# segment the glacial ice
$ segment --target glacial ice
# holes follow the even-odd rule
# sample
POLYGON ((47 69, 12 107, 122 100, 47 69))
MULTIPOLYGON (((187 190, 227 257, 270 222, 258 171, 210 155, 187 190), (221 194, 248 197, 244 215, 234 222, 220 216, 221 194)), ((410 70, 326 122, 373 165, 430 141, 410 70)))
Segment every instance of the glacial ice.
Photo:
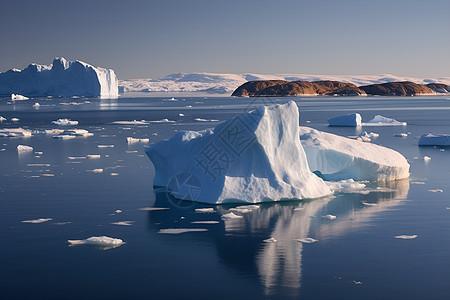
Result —
POLYGON ((450 134, 425 134, 420 137, 418 144, 420 146, 450 146, 450 134))
POLYGON ((236 202, 257 203, 267 201, 278 201, 286 199, 294 199, 316 198, 331 194, 331 191, 323 181, 309 170, 305 154, 299 139, 299 113, 296 103, 291 101, 284 104, 259 108, 249 113, 240 115, 218 125, 214 128, 198 132, 190 131, 177 133, 169 140, 164 140, 145 150, 155 167, 154 187, 169 187, 171 193, 181 199, 214 204, 236 202), (182 175, 190 180, 180 181, 182 175))
POLYGON ((118 97, 118 80, 113 70, 96 67, 80 61, 68 61, 61 57, 53 59, 53 64, 48 66, 44 65, 31 64, 23 70, 12 69, 6 72, 0 74, 0 95, 22 94, 26 96, 83 96, 118 97))
POLYGON ((361 123, 362 119, 361 115, 357 113, 352 113, 354 114, 351 114, 335 117, 328 120, 329 126, 337 126, 350 127, 354 127, 361 126, 361 123))
POLYGON ((394 150, 380 146, 375 144, 367 143, 316 130, 308 127, 300 127, 300 137, 311 171, 315 172, 326 180, 334 180, 353 179, 359 181, 365 180, 376 181, 385 181, 402 179, 409 177, 409 165, 404 156, 394 150))
POLYGON ((394 119, 385 117, 380 115, 376 115, 374 118, 366 123, 362 123, 362 126, 405 126, 408 124, 405 122, 398 121, 394 119))
POLYGON ((79 122, 78 121, 74 121, 67 119, 59 119, 56 121, 52 121, 52 123, 60 126, 67 126, 78 125, 79 122))

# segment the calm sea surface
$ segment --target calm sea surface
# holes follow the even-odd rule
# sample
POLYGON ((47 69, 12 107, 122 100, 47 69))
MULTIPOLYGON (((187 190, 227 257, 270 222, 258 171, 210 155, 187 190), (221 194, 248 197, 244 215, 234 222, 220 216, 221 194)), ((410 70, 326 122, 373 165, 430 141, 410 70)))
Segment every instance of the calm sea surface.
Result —
POLYGON ((358 111, 367 122, 378 114, 409 123, 406 127, 366 127, 362 130, 381 134, 372 142, 395 149, 404 155, 411 165, 411 179, 382 185, 368 183, 365 193, 335 193, 334 197, 309 201, 293 201, 282 203, 267 203, 240 219, 223 222, 221 218, 232 206, 210 206, 179 203, 153 190, 154 167, 145 155, 143 143, 127 144, 126 137, 149 138, 151 144, 169 138, 178 130, 199 130, 216 126, 219 122, 200 122, 195 118, 224 121, 247 110, 248 106, 287 102, 287 98, 267 99, 202 97, 170 99, 171 97, 123 98, 116 100, 84 99, 35 99, 13 103, 0 98, 0 115, 8 119, 0 124, 0 128, 21 127, 36 130, 59 128, 50 122, 64 117, 79 121, 77 128, 89 130, 95 135, 60 141, 44 134, 23 138, 0 137, 0 299, 304 299, 448 299, 450 286, 450 148, 417 147, 419 136, 425 133, 450 133, 450 97, 409 97, 405 98, 361 97, 294 98, 300 109, 300 124, 345 136, 357 135, 362 129, 328 127, 326 120, 331 117, 358 111), (67 241, 103 235, 122 239, 126 244, 108 250, 83 245, 70 247, 67 241), (176 122, 144 125, 115 125, 113 121, 150 120, 170 119, 176 122), (200 228, 208 231, 177 234, 158 233, 161 228, 200 228), (18 154, 15 147, 20 144, 34 147, 34 151, 18 154), (305 245, 295 240, 307 237, 316 238, 318 242, 305 245), (214 213, 196 213, 195 208, 214 207, 214 213), (411 241, 393 238, 401 234, 419 236, 411 241), (47 222, 34 224, 21 221, 50 218, 47 222), (328 214, 338 216, 332 221, 320 217, 328 214), (164 210, 140 210, 149 207, 169 208, 164 210), (279 242, 269 243, 263 241, 273 236, 279 242), (129 226, 111 224, 129 220, 129 226), (408 137, 394 137, 399 133, 409 133, 408 137), (89 159, 86 155, 100 155, 99 159, 89 159), (31 107, 36 101, 42 105, 38 109, 31 107), (93 169, 103 169, 103 173, 93 173, 93 169), (199 221, 218 221, 213 223, 192 223, 199 221), (432 158, 427 162, 423 160, 424 155, 432 158), (10 118, 20 118, 18 122, 11 122, 10 118), (99 149, 98 145, 115 145, 99 149), (368 206, 361 202, 377 204, 368 206))

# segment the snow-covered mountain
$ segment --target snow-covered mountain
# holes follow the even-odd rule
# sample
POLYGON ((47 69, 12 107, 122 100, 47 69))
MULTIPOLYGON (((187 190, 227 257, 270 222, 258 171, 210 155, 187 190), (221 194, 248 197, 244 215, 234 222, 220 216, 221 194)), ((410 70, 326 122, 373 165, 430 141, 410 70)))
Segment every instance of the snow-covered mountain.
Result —
POLYGON ((271 75, 247 73, 241 74, 200 73, 175 73, 159 79, 141 79, 119 80, 119 88, 121 92, 203 92, 227 94, 231 93, 238 87, 247 81, 262 80, 312 81, 329 80, 352 83, 358 86, 399 81, 410 81, 421 84, 436 83, 441 83, 450 85, 450 77, 433 77, 427 78, 396 76, 391 74, 369 75, 319 75, 297 74, 275 74, 271 75))
POLYGON ((0 74, 0 95, 9 96, 14 93, 28 96, 87 96, 118 97, 118 80, 113 70, 96 67, 80 61, 68 61, 61 57, 54 59, 53 64, 49 65, 40 65, 33 63, 23 70, 12 69, 0 74))

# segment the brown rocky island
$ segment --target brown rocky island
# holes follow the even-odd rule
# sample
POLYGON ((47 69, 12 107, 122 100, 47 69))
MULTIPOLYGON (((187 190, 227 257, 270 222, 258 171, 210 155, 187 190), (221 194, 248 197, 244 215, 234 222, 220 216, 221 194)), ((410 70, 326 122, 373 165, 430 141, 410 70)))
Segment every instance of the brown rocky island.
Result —
POLYGON ((363 95, 390 96, 406 96, 429 95, 435 95, 450 92, 450 86, 443 84, 432 83, 427 85, 419 84, 407 81, 401 82, 392 82, 380 84, 375 84, 363 86, 357 86, 353 84, 337 81, 316 81, 312 82, 306 81, 264 80, 266 81, 250 81, 243 84, 236 89, 231 96, 258 97, 274 97, 297 96, 359 96, 363 95))

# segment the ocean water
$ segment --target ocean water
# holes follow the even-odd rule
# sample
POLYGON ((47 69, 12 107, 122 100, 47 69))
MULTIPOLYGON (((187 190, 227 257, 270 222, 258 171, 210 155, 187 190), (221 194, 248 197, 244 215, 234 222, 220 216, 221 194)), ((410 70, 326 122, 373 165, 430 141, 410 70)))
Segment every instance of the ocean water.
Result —
POLYGON ((21 127, 37 130, 61 128, 50 123, 62 117, 80 121, 76 128, 89 130, 95 135, 60 141, 44 134, 23 138, 0 138, 0 299, 144 299, 444 299, 448 297, 450 274, 450 148, 417 147, 418 137, 425 133, 450 133, 450 101, 448 97, 357 97, 267 98, 175 97, 121 98, 117 100, 95 99, 35 99, 10 103, 5 99, 0 100, 0 115, 8 119, 0 124, 0 128, 21 127), (358 111, 366 122, 378 114, 409 123, 404 127, 364 127, 362 130, 381 134, 373 142, 400 151, 411 163, 411 179, 385 184, 368 183, 364 193, 337 192, 333 197, 314 200, 267 203, 235 220, 222 221, 220 217, 236 205, 212 206, 177 201, 152 188, 154 170, 142 143, 128 144, 125 137, 149 138, 151 144, 170 137, 178 130, 199 130, 212 127, 255 106, 282 102, 295 99, 300 109, 300 124, 344 136, 358 135, 362 129, 328 127, 326 119, 339 115, 358 111), (80 245, 71 247, 67 241, 104 235, 121 239, 126 243, 113 249, 80 245), (143 119, 153 121, 167 119, 176 122, 142 125, 118 125, 111 122, 143 119), (173 228, 205 229, 203 231, 178 234, 159 233, 163 229, 173 228), (17 154, 16 147, 20 144, 34 147, 34 151, 17 154), (198 214, 194 209, 212 207, 215 212, 198 214), (307 236, 319 241, 309 244, 296 241, 307 236), (399 235, 418 235, 414 240, 395 239, 399 235), (41 218, 52 218, 44 223, 22 223, 41 218), (321 218, 328 213, 338 217, 334 220, 321 218), (97 159, 79 158, 94 154, 102 156, 97 159), (129 226, 111 224, 130 220, 129 226), (399 133, 409 133, 408 137, 394 137, 399 133), (35 101, 41 103, 39 109, 32 108, 35 101), (263 242, 272 237, 276 239, 276 243, 263 242), (147 210, 153 207, 168 208, 163 210, 147 210), (93 169, 103 169, 103 173, 93 173, 93 169), (196 118, 219 121, 195 121, 196 118), (115 145, 99 149, 98 145, 115 145), (20 122, 10 122, 15 116, 20 122), (423 156, 432 157, 425 162, 423 156))

